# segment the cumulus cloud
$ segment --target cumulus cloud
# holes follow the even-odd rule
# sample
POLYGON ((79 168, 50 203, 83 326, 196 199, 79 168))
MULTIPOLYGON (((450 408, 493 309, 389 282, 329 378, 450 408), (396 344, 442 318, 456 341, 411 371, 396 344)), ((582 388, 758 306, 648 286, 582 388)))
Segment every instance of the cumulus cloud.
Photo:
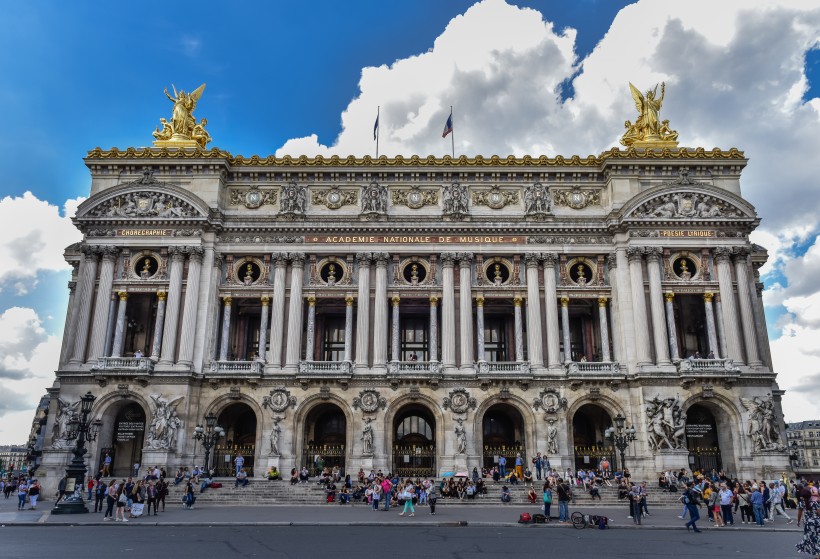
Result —
POLYGON ((43 272, 67 270, 69 268, 62 255, 66 246, 81 239, 81 234, 72 224, 71 219, 83 198, 67 200, 64 205, 62 213, 58 207, 46 201, 39 199, 29 191, 18 197, 6 196, 0 200, 0 261, 3 265, 0 269, 0 288, 10 286, 20 295, 27 293, 37 283, 38 273, 43 272))

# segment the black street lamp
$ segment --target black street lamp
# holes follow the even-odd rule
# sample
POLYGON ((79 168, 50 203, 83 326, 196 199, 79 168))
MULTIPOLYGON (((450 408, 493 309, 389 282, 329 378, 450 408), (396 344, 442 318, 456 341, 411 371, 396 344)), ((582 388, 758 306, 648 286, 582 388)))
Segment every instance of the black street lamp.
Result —
POLYGON ((206 472, 210 472, 209 465, 210 451, 216 444, 220 437, 224 436, 225 432, 220 426, 216 425, 217 417, 212 413, 205 415, 205 428, 201 425, 197 425, 194 430, 193 438, 201 443, 205 451, 205 462, 204 467, 206 472))
POLYGON ((605 430, 605 436, 607 440, 613 442, 614 446, 619 450, 621 459, 621 468, 622 472, 626 468, 625 463, 625 450, 632 441, 636 440, 636 431, 633 427, 625 428, 625 419, 620 413, 614 419, 615 423, 615 427, 610 427, 605 430))
POLYGON ((68 424, 67 440, 77 439, 76 445, 72 451, 74 456, 66 471, 67 480, 66 487, 67 497, 56 504, 52 510, 52 514, 69 514, 88 513, 83 497, 83 492, 86 470, 84 457, 87 452, 84 444, 95 440, 103 423, 98 419, 90 423, 88 417, 96 397, 89 392, 80 398, 81 402, 80 414, 72 417, 68 424))

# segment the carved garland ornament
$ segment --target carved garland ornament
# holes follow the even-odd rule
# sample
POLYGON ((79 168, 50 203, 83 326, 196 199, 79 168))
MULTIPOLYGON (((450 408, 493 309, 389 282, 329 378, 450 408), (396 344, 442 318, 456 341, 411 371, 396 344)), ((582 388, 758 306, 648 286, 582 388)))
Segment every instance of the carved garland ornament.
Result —
POLYGON ((314 205, 323 205, 332 210, 338 209, 344 206, 357 204, 357 192, 348 190, 343 190, 335 185, 329 189, 323 190, 317 190, 312 192, 311 203, 314 205))
POLYGON ((401 189, 392 191, 392 205, 403 205, 413 209, 418 209, 428 205, 438 205, 438 194, 437 190, 431 189, 422 189, 417 186, 414 186, 409 189, 401 189))
POLYGON ((566 398, 562 397, 556 389, 549 388, 545 388, 533 402, 533 408, 537 411, 540 407, 547 413, 553 414, 557 413, 561 410, 566 410, 568 406, 568 402, 566 398))
POLYGON ((570 189, 553 189, 555 206, 564 206, 577 210, 585 208, 589 206, 601 206, 601 191, 597 189, 591 189, 583 190, 579 187, 574 187, 570 189))
POLYGON ((470 409, 475 409, 477 406, 477 398, 471 397, 467 389, 461 388, 456 388, 449 393, 449 396, 443 399, 443 405, 444 409, 451 409, 455 413, 465 413, 470 409))
POLYGON ((490 190, 472 192, 472 201, 474 205, 484 205, 494 209, 500 209, 512 204, 517 204, 519 200, 518 192, 510 190, 503 190, 497 185, 493 185, 490 190))
POLYGON ((262 403, 263 407, 271 409, 274 412, 284 412, 289 407, 295 407, 297 401, 295 396, 291 396, 289 391, 283 387, 278 387, 271 390, 270 395, 264 397, 262 403))
POLYGON ((384 409, 387 404, 386 398, 382 397, 378 391, 373 389, 366 389, 361 391, 359 396, 353 398, 353 405, 354 409, 360 409, 366 413, 372 413, 378 410, 379 408, 384 409))
POLYGON ((247 208, 254 209, 261 207, 263 205, 274 205, 277 201, 277 192, 274 190, 260 190, 258 186, 254 185, 247 190, 239 189, 230 189, 230 205, 234 206, 243 205, 247 208))

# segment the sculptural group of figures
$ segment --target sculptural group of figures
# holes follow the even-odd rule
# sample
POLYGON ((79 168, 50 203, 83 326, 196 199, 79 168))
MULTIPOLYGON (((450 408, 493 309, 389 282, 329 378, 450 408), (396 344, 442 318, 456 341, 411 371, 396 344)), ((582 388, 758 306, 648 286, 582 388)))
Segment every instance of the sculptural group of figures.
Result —
POLYGON ((57 401, 57 409, 52 432, 52 444, 53 448, 66 448, 72 445, 69 435, 69 424, 72 419, 78 418, 78 412, 80 405, 80 399, 72 403, 58 396, 57 401))
POLYGON ((785 445, 781 444, 780 435, 777 426, 773 400, 770 395, 769 399, 756 397, 752 399, 745 398, 741 398, 742 405, 749 411, 750 417, 748 433, 752 440, 754 451, 785 451, 785 445))
POLYGON ((160 118, 160 126, 152 133, 156 140, 166 141, 179 139, 196 141, 200 148, 204 148, 211 140, 211 136, 204 128, 207 124, 207 120, 203 118, 198 123, 193 115, 193 111, 205 88, 205 83, 189 94, 182 90, 178 91, 172 86, 175 95, 170 95, 165 88, 165 94, 174 104, 171 121, 169 122, 164 118, 160 118))
POLYGON ((525 214, 529 216, 534 215, 545 215, 551 212, 552 202, 551 196, 547 187, 540 183, 534 183, 526 186, 523 195, 525 214))
POLYGON ((641 93, 634 85, 630 83, 630 90, 639 116, 634 124, 627 120, 625 124, 626 131, 620 141, 622 145, 631 146, 636 142, 648 140, 656 140, 673 142, 677 140, 679 134, 670 128, 668 119, 661 121, 659 115, 662 106, 665 93, 665 83, 661 83, 661 93, 659 98, 657 94, 657 85, 652 89, 647 90, 645 94, 641 93))
POLYGON ((453 183, 443 188, 442 196, 443 208, 443 214, 449 216, 463 216, 468 214, 468 197, 467 186, 459 183, 453 183))
POLYGON ((705 196, 695 194, 689 195, 675 194, 661 197, 657 202, 647 206, 643 211, 636 212, 636 217, 691 217, 702 218, 723 217, 723 212, 719 206, 710 202, 705 196))
POLYGON ((686 415, 683 411, 679 397, 662 399, 657 396, 647 403, 648 429, 649 433, 648 442, 651 449, 658 450, 665 448, 670 449, 686 449, 685 435, 686 415))
POLYGON ((123 195, 107 202, 91 214, 108 217, 158 217, 162 218, 177 217, 190 217, 194 215, 194 210, 178 200, 174 199, 163 193, 131 193, 123 195))
POLYGON ((280 208, 280 213, 296 215, 304 215, 306 210, 307 196, 307 188, 304 186, 298 186, 295 182, 291 182, 287 187, 283 188, 281 195, 280 208))
POLYGON ((178 431, 182 424, 182 420, 179 417, 176 408, 178 403, 184 398, 181 396, 169 401, 161 396, 151 395, 153 419, 149 428, 148 435, 149 443, 152 448, 174 449, 176 445, 177 435, 178 431))
POLYGON ((362 213, 386 213, 387 209, 388 196, 387 187, 373 181, 370 185, 362 187, 362 213))

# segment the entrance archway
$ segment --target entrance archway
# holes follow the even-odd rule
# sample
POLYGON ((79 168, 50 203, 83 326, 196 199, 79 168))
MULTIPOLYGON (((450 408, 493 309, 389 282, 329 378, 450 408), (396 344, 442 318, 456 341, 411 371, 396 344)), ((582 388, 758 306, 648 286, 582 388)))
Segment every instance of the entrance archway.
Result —
POLYGON ((601 461, 605 458, 609 461, 611 467, 614 468, 616 463, 614 448, 605 440, 604 431, 613 425, 612 416, 602 407, 596 404, 585 404, 575 412, 572 422, 575 459, 575 469, 587 468, 598 469, 601 461))
POLYGON ((400 477, 432 477, 436 475, 435 455, 436 457, 435 419, 430 410, 423 406, 412 404, 400 409, 393 421, 393 459, 392 472, 400 477))
POLYGON ((240 452, 245 460, 243 466, 249 477, 253 477, 256 441, 257 419, 256 413, 249 405, 240 402, 232 404, 223 409, 218 415, 217 424, 225 430, 225 436, 214 449, 210 467, 216 471, 217 476, 233 477, 235 473, 234 458, 240 452))
POLYGON ((104 414, 103 428, 100 434, 100 449, 98 459, 98 470, 113 476, 129 476, 135 463, 141 463, 141 455, 144 442, 144 433, 146 425, 146 414, 142 406, 136 402, 129 402, 117 408, 110 409, 104 414), (111 457, 111 466, 105 471, 106 454, 111 457))
POLYGON ((482 467, 489 469, 498 464, 501 455, 506 458, 507 469, 511 470, 515 464, 516 456, 520 453, 524 464, 527 464, 524 420, 520 412, 514 407, 508 404, 493 404, 485 413, 482 420, 482 436, 483 456, 482 467))
POLYGON ((310 411, 306 417, 304 439, 305 443, 302 454, 302 465, 306 465, 313 475, 319 475, 324 467, 331 468, 338 466, 344 475, 345 470, 347 421, 344 412, 338 405, 331 403, 326 403, 317 406, 310 411))
POLYGON ((691 469, 709 473, 712 469, 719 471, 723 469, 723 462, 721 454, 717 421, 711 409, 704 405, 694 404, 688 408, 686 416, 686 425, 685 430, 687 447, 689 451, 689 464, 691 469))

